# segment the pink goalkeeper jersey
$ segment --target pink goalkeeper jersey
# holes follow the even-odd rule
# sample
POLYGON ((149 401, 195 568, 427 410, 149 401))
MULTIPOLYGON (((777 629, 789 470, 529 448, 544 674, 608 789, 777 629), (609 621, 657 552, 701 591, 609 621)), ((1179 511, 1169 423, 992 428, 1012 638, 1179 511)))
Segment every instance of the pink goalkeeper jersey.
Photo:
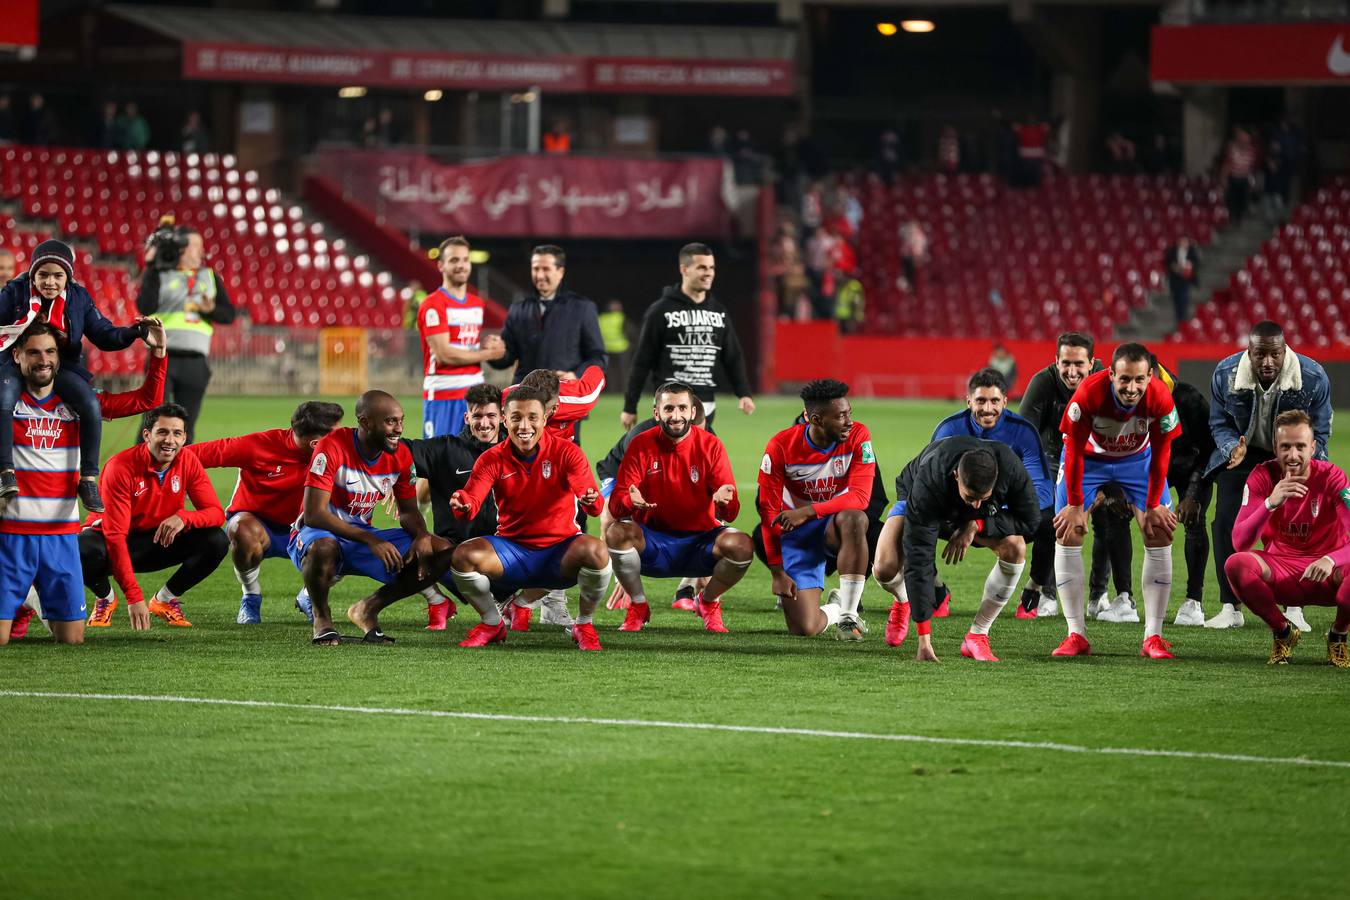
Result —
POLYGON ((1306 494, 1302 497, 1291 497, 1271 512, 1264 503, 1284 474, 1278 460, 1272 460, 1256 467, 1250 474, 1244 489, 1243 503, 1233 534, 1235 550, 1251 549, 1259 536, 1265 550, 1272 553, 1304 557, 1330 556, 1339 566, 1350 561, 1350 485, 1344 472, 1332 463, 1319 460, 1310 460, 1306 494))

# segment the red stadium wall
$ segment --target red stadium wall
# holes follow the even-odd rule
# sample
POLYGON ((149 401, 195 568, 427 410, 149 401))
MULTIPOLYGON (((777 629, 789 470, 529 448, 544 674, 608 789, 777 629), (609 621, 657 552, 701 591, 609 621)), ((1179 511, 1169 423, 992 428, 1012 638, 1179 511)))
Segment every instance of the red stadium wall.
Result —
MULTIPOLYGON (((963 396, 968 375, 987 364, 993 346, 989 339, 877 337, 862 335, 840 335, 834 322, 779 323, 773 329, 771 364, 762 387, 766 393, 776 391, 780 385, 799 384, 817 377, 834 377, 849 383, 858 396, 945 399, 963 396)), ((1002 342, 1018 361, 1018 372, 1012 395, 1019 396, 1032 375, 1053 360, 1053 334, 1042 340, 1002 342)), ((1177 372, 1186 361, 1216 361, 1239 349, 1229 344, 1191 343, 1159 343, 1156 350, 1163 363, 1177 372)), ((1319 348, 1316 357, 1320 362, 1350 362, 1350 347, 1319 348)), ((1115 344, 1109 341, 1099 344, 1098 356, 1108 356, 1115 344)))

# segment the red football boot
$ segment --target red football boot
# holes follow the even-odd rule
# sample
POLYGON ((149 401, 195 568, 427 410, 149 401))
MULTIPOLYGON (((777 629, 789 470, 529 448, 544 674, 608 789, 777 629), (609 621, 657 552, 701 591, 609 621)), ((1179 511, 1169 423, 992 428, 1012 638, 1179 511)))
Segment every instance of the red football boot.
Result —
POLYGON ((941 618, 950 616, 950 607, 951 595, 950 590, 946 590, 945 594, 935 609, 932 615, 933 618, 941 618))
POLYGON ((465 640, 461 641, 459 646, 465 648, 481 648, 493 643, 500 643, 505 641, 507 632, 506 622, 502 621, 495 625, 478 624, 470 630, 465 640))
POLYGON ((624 621, 618 630, 625 632, 639 632, 650 620, 651 616, 650 603, 631 603, 628 607, 624 621))
POLYGON ((572 631, 572 638, 580 650, 587 651, 598 651, 602 649, 597 632, 592 623, 574 625, 572 631))
POLYGON ((528 631, 530 627, 530 623, 532 611, 530 607, 520 605, 513 600, 508 604, 509 622, 510 620, 509 629, 515 631, 528 631))
POLYGON ((705 603, 701 591, 695 599, 695 611, 702 619, 706 631, 716 633, 727 633, 728 631, 723 622, 720 602, 705 603))
POLYGON ((441 631, 445 630, 447 621, 457 615, 457 607, 453 600, 445 597, 445 602, 437 604, 428 604, 428 623, 425 630, 441 631))
POLYGON ((696 611, 695 598, 691 595, 687 597, 678 592, 675 598, 671 605, 672 609, 687 611, 696 611))
POLYGON ((1075 633, 1070 633, 1050 655, 1058 657, 1081 656, 1091 655, 1090 645, 1085 636, 1075 633))
POLYGON ((1037 618, 1037 613, 1036 609, 1028 609, 1019 604, 1016 609, 1015 614, 1015 619, 1033 619, 1037 618))
POLYGON ((1171 644, 1158 635, 1146 638, 1141 647, 1140 656, 1155 659, 1175 659, 1174 655, 1170 651, 1171 644))
POLYGON ((35 613, 34 609, 26 604, 22 604, 12 620, 10 639, 17 640, 24 638, 28 632, 30 623, 35 613))
POLYGON ((960 652, 963 657, 974 659, 978 661, 999 661, 990 648, 987 635, 967 633, 960 647, 960 652))
POLYGON ((885 643, 890 646, 897 647, 903 643, 909 631, 911 608, 909 603, 894 600, 888 615, 885 630, 885 643))

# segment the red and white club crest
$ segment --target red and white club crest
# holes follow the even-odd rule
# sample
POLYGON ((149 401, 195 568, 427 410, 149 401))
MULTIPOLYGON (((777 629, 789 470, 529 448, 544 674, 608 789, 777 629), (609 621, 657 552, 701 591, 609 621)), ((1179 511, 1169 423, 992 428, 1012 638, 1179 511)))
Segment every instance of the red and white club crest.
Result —
POLYGON ((181 484, 179 475, 175 474, 171 480, 171 489, 173 493, 179 493, 180 491, 181 484))
POLYGON ((380 491, 382 495, 386 495, 390 492, 392 485, 392 479, 388 478, 383 478, 380 483, 380 491))
POLYGON ((698 468, 696 465, 691 464, 690 469, 690 478, 692 483, 699 483, 700 475, 698 468))
POLYGON ((1317 518, 1320 507, 1320 498, 1314 497, 1311 502, 1311 514, 1314 519, 1317 518))
POLYGON ((832 464, 833 471, 836 476, 842 476, 844 473, 846 468, 844 458, 840 457, 833 457, 832 464))
POLYGON ((551 460, 544 460, 542 466, 542 474, 543 478, 547 479, 551 478, 552 472, 551 460))

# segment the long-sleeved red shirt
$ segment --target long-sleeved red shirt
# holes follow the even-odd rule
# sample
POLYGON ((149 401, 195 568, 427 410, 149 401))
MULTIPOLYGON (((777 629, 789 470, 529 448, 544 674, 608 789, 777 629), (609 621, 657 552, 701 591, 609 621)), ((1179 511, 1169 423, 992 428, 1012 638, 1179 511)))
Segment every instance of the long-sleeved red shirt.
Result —
POLYGON ((90 513, 84 527, 101 529, 105 537, 112 574, 122 588, 129 604, 140 602, 144 597, 135 577, 126 543, 127 535, 132 532, 153 531, 162 521, 175 514, 181 516, 187 529, 217 527, 225 522, 224 512, 204 468, 195 456, 182 452, 160 473, 146 446, 142 443, 115 454, 104 466, 99 486, 107 509, 102 513, 90 513), (195 509, 187 510, 185 502, 190 499, 195 509))
POLYGON ((547 547, 580 533, 576 518, 579 505, 588 515, 599 516, 603 502, 588 462, 577 445, 545 428, 533 455, 529 460, 521 459, 508 439, 499 443, 479 456, 465 489, 455 493, 470 509, 456 516, 472 521, 490 491, 494 496, 498 511, 497 536, 536 548, 547 547), (590 489, 597 492, 593 502, 581 506, 578 498, 590 489))
POLYGON ((650 528, 664 532, 702 532, 717 527, 721 522, 734 520, 739 513, 740 503, 738 494, 727 504, 715 508, 711 498, 722 485, 736 485, 723 442, 719 438, 700 427, 693 427, 682 441, 675 443, 658 427, 637 435, 627 448, 609 500, 610 513, 616 518, 630 518, 650 528), (649 509, 634 509, 628 489, 637 486, 644 499, 655 506, 649 509))
MULTIPOLYGON (((545 425, 556 434, 568 440, 572 439, 576 423, 588 416, 598 401, 606 382, 604 370, 593 365, 586 368, 576 380, 560 382, 558 404, 545 425)), ((519 385, 511 385, 503 390, 503 409, 512 390, 519 385)))
POLYGON ((239 469, 237 481, 226 509, 227 517, 242 510, 279 525, 290 526, 302 509, 305 483, 313 451, 308 445, 297 447, 291 429, 282 428, 186 446, 185 451, 194 454, 205 469, 234 467, 239 469))

